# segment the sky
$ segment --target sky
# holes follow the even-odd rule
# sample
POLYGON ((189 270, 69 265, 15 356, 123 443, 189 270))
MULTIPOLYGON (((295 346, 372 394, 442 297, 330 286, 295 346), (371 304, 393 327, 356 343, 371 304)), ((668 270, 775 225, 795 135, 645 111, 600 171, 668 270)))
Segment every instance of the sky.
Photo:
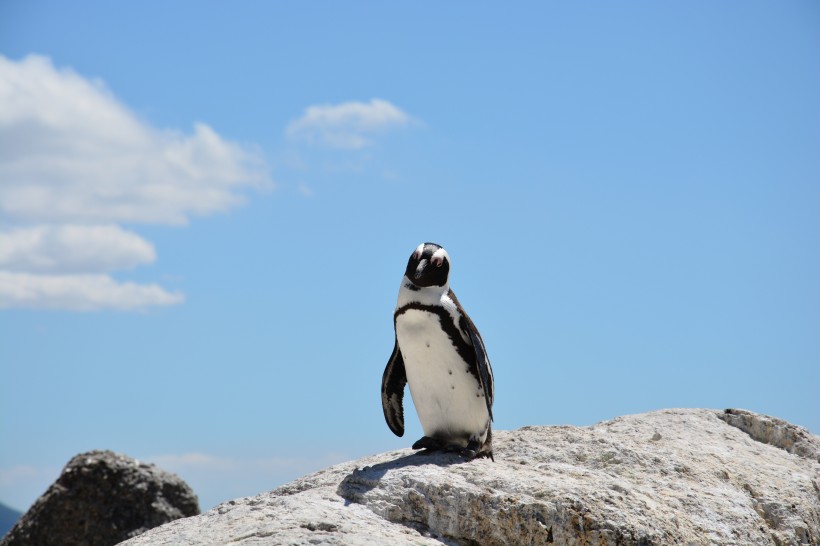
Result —
POLYGON ((483 335, 495 374, 494 428, 513 429, 527 425, 587 425, 616 416, 673 407, 742 408, 783 418, 820 434, 820 4, 812 1, 423 3, 335 2, 67 2, 0 0, 0 501, 23 512, 49 485, 73 455, 94 449, 112 449, 177 473, 194 488, 204 510, 231 498, 254 495, 331 464, 411 445, 422 433, 407 395, 405 437, 390 433, 380 407, 380 378, 393 347, 392 313, 407 259, 421 241, 443 244, 451 258, 451 286, 483 335))

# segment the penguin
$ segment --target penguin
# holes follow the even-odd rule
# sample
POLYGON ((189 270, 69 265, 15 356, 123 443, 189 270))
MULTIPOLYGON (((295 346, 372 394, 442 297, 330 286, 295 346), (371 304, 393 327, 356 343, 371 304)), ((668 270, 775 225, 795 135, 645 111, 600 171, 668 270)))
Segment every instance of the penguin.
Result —
POLYGON ((395 345, 383 374, 381 391, 384 416, 390 430, 400 438, 404 433, 403 397, 405 385, 409 384, 410 392, 425 435, 411 446, 416 450, 457 452, 467 460, 483 457, 493 458, 491 426, 494 391, 493 373, 482 337, 450 288, 449 282, 450 260, 448 253, 440 245, 428 242, 419 245, 410 257, 400 287, 394 317, 395 345))

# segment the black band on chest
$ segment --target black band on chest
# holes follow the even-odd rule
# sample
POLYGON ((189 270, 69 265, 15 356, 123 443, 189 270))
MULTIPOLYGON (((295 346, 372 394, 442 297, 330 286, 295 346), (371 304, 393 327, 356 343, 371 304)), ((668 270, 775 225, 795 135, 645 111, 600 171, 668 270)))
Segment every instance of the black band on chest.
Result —
POLYGON ((408 310, 415 310, 427 312, 438 316, 441 328, 445 332, 461 358, 467 363, 470 372, 476 379, 480 386, 481 382, 479 376, 474 349, 464 339, 454 321, 452 316, 447 310, 440 306, 431 305, 412 302, 402 306, 395 311, 394 316, 394 329, 397 318, 408 310))

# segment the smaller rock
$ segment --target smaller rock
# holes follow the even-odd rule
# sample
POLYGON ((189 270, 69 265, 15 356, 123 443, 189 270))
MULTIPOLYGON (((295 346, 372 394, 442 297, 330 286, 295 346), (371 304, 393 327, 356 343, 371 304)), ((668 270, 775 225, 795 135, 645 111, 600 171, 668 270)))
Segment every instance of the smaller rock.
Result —
POLYGON ((155 466, 109 451, 92 451, 75 456, 66 466, 57 480, 31 507, 0 542, 0 546, 86 546, 103 546, 114 545, 172 520, 199 514, 198 498, 182 479, 155 466))

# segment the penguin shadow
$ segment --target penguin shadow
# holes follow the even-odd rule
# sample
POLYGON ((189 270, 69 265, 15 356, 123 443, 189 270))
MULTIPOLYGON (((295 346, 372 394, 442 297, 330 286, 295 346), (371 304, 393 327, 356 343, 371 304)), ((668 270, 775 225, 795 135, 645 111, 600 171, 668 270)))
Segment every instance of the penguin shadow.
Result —
POLYGON ((361 468, 356 468, 341 481, 337 491, 345 500, 345 506, 355 502, 360 497, 378 486, 382 478, 390 471, 404 468, 431 465, 445 467, 470 462, 459 454, 451 452, 422 450, 418 452, 403 456, 393 460, 361 468))

